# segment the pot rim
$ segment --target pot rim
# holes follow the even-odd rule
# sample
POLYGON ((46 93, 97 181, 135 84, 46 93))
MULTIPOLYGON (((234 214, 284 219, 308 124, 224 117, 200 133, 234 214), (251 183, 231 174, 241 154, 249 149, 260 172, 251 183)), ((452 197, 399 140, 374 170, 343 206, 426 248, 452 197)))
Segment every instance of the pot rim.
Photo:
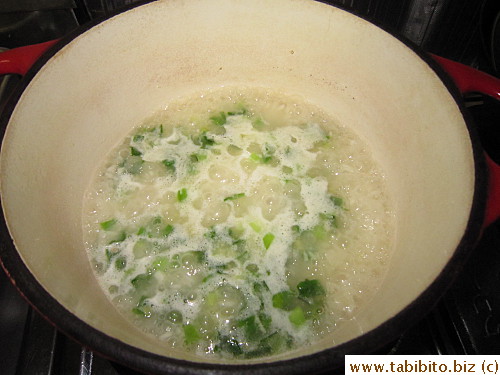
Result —
MULTIPOLYGON (((459 244, 448 262, 433 282, 410 304, 376 328, 337 346, 304 356, 278 361, 247 364, 226 364, 194 362, 158 355, 129 345, 94 328, 69 311, 47 292, 25 265, 10 236, 2 209, 0 224, 0 262, 13 284, 34 309, 53 325, 74 340, 112 361, 146 373, 207 374, 229 374, 235 371, 242 374, 265 374, 272 373, 289 375, 322 371, 329 368, 343 366, 346 354, 366 354, 379 350, 396 338, 404 331, 424 317, 437 303, 440 298, 458 275, 480 236, 486 206, 488 174, 482 147, 471 117, 464 105, 462 96, 452 80, 439 64, 417 45, 389 28, 376 23, 366 17, 344 7, 335 5, 334 7, 341 9, 376 26, 398 40, 411 50, 432 69, 448 90, 463 116, 469 133, 474 161, 475 178, 472 204, 467 225, 459 244)), ((79 27, 62 38, 40 57, 18 85, 3 109, 0 118, 0 136, 3 140, 7 125, 20 97, 28 85, 42 67, 62 48, 76 38, 104 21, 124 12, 158 0, 144 0, 114 11, 105 17, 99 18, 79 27)), ((321 0, 312 0, 332 6, 321 0)))

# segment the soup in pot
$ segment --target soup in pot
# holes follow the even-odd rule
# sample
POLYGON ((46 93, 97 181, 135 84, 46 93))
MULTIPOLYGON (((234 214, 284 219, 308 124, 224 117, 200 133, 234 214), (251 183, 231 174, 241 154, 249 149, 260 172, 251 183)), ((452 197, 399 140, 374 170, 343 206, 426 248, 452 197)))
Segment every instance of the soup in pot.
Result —
POLYGON ((369 303, 382 280, 390 257, 393 220, 383 174, 364 142, 350 130, 302 99, 262 89, 222 88, 171 103, 134 129, 101 166, 85 197, 84 212, 85 241, 89 257, 101 286, 115 306, 140 329, 158 337, 165 347, 179 347, 205 357, 242 360, 273 355, 309 344, 327 336, 334 337, 336 328, 354 316, 357 309, 369 303))

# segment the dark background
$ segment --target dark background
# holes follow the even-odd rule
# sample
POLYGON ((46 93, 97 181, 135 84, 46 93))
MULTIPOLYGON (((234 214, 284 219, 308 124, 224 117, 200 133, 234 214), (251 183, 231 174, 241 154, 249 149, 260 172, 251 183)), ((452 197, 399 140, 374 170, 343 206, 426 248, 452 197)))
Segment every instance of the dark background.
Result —
MULTIPOLYGON (((500 223, 498 222, 488 228, 460 276, 436 307, 421 321, 376 354, 500 354, 500 223)), ((500 0, 337 0, 324 2, 339 6, 363 17, 432 53, 458 61, 500 78, 500 0)), ((100 357, 64 336, 33 311, 10 284, 4 272, 0 269, 0 373, 7 375, 39 374, 44 375, 106 375, 131 374, 131 371, 100 357)), ((117 8, 137 2, 133 0, 0 0, 0 49, 6 49, 46 41, 63 36, 81 25, 114 12, 117 8)), ((496 161, 500 163, 500 104, 477 93, 465 97, 465 102, 474 119, 484 148, 496 161)), ((19 80, 16 76, 0 76, 0 110, 9 93, 19 80)))

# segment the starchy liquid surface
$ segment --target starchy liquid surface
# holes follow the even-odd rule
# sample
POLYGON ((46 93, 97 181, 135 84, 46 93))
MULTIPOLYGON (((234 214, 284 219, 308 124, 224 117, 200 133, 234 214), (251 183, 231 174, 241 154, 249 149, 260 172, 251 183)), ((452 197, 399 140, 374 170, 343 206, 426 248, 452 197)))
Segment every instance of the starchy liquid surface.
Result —
POLYGON ((269 356, 309 344, 334 333, 337 326, 352 318, 358 308, 370 301, 382 279, 390 257, 392 219, 383 173, 360 138, 302 99, 260 89, 225 88, 197 95, 168 105, 134 129, 100 168, 85 197, 84 212, 85 243, 96 275, 104 291, 123 314, 135 322, 138 328, 157 336, 165 347, 183 348, 204 357, 242 360, 269 356))

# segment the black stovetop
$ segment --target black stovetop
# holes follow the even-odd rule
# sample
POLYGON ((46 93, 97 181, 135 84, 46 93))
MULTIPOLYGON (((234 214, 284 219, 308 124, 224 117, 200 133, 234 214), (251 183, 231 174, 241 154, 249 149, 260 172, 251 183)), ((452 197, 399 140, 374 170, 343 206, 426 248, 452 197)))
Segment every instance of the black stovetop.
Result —
MULTIPOLYGON (((376 354, 500 354, 500 220, 487 229, 460 276, 433 310, 423 319, 396 340, 380 350, 376 354)), ((402 35, 429 51, 500 76, 500 2, 493 0, 458 1, 454 0, 337 0, 328 2, 342 6, 402 35)), ((103 375, 134 374, 134 372, 97 355, 65 336, 47 322, 26 303, 11 284, 4 272, 0 268, 0 373, 7 375, 39 374, 44 375, 103 375)), ((2 0, 0 6, 0 48, 9 48, 45 41, 62 36, 80 25, 107 14, 120 6, 135 2, 128 0, 2 0)), ((479 95, 467 97, 466 102, 477 126, 483 146, 493 159, 500 163, 500 104, 491 99, 479 95)), ((18 76, 0 77, 0 107, 18 81, 18 76)))

